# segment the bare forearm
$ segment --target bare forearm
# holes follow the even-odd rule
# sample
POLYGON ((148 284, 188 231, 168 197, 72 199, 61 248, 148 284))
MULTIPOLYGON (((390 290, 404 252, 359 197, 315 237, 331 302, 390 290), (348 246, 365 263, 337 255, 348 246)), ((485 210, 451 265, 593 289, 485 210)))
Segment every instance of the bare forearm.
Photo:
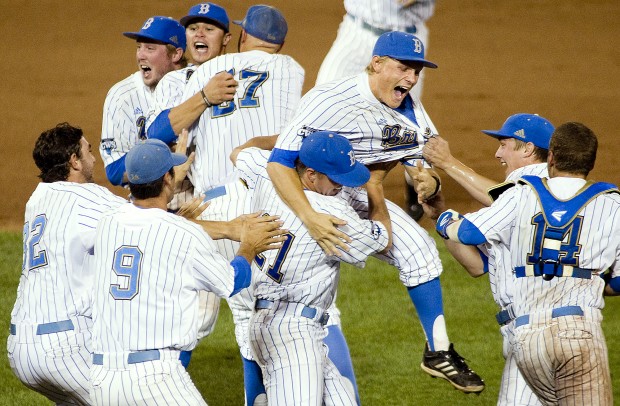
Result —
POLYGON ((451 240, 444 240, 445 246, 450 253, 465 269, 472 277, 478 277, 484 275, 484 264, 478 250, 473 246, 464 245, 451 240))
POLYGON ((214 240, 225 239, 232 239, 238 242, 238 238, 231 238, 230 227, 229 222, 225 221, 194 220, 190 220, 201 226, 206 233, 214 240))
POLYGON ((492 201, 487 192, 489 188, 496 185, 498 182, 494 181, 479 174, 458 160, 454 159, 449 165, 443 168, 447 175, 449 176, 462 186, 475 200, 486 206, 491 206, 492 201))
POLYGON ((175 134, 179 134, 184 129, 189 129, 199 117, 206 109, 206 105, 200 93, 199 92, 181 104, 171 109, 169 113, 169 118, 170 124, 175 134))
POLYGON ((287 167, 279 163, 271 162, 267 164, 267 171, 272 182, 273 182, 275 189, 280 197, 295 214, 298 217, 305 223, 308 217, 313 215, 314 211, 309 202, 305 194, 299 177, 295 169, 287 167))

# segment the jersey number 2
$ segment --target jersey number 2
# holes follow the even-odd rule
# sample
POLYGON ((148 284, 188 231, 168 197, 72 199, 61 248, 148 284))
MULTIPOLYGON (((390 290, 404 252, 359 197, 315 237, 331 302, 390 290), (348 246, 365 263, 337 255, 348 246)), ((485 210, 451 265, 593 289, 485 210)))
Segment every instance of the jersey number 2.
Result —
POLYGON ((27 266, 29 271, 42 267, 48 264, 47 253, 45 249, 39 249, 39 243, 45 229, 47 221, 45 214, 39 214, 33 219, 31 227, 28 221, 24 224, 23 235, 23 261, 22 270, 25 270, 27 266))
POLYGON ((287 239, 282 243, 282 247, 278 251, 275 259, 273 263, 269 265, 267 269, 263 269, 266 263, 266 257, 262 254, 256 255, 255 260, 260 269, 268 275, 272 279, 277 283, 281 283, 283 275, 280 270, 284 262, 289 251, 291 245, 295 237, 292 233, 289 232, 283 235, 287 239))
MULTIPOLYGON (((238 100, 239 106, 241 108, 253 108, 260 107, 260 102, 256 94, 258 88, 269 78, 269 72, 263 72, 244 69, 239 72, 239 81, 246 79, 252 78, 249 84, 246 88, 243 97, 238 100)), ((234 101, 229 101, 212 107, 212 118, 217 118, 231 114, 235 111, 237 107, 234 101)), ((234 69, 227 72, 234 75, 234 69)))
POLYGON ((142 253, 138 247, 134 246, 122 246, 115 251, 113 262, 113 269, 118 276, 127 277, 125 287, 121 287, 120 284, 111 284, 110 288, 110 292, 113 298, 117 300, 132 300, 138 293, 139 281, 142 265, 142 253))

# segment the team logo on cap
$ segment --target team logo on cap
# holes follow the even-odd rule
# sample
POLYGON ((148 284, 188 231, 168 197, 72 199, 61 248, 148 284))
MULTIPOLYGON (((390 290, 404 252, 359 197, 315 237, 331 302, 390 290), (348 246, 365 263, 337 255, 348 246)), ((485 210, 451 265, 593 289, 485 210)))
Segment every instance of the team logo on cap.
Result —
POLYGON ((525 134, 524 129, 520 129, 516 131, 512 134, 520 138, 525 138, 525 134))
POLYGON ((210 4, 206 3, 202 3, 204 4, 200 4, 200 8, 198 12, 198 14, 208 14, 210 8, 210 4))
POLYGON ((154 20, 153 18, 149 18, 145 23, 142 28, 142 30, 146 30, 150 27, 154 20))
POLYGON ((350 166, 354 166, 355 164, 355 156, 353 150, 352 150, 350 151, 349 151, 348 155, 350 159, 350 166))
POLYGON ((169 38, 169 39, 172 43, 177 44, 178 42, 178 38, 176 35, 169 38))
POLYGON ((414 48, 414 52, 418 54, 422 52, 422 42, 417 38, 413 38, 414 48))

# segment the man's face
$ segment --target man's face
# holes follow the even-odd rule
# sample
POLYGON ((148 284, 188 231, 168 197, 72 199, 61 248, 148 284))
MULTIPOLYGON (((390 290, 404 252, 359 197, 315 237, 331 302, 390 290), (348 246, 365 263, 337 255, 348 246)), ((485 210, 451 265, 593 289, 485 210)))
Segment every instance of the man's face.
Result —
POLYGON ((315 176, 313 181, 314 191, 320 194, 328 196, 334 196, 338 194, 342 189, 342 185, 334 182, 325 175, 321 173, 315 172, 315 176))
POLYGON ((187 25, 186 30, 187 51, 188 51, 194 64, 199 65, 221 54, 231 37, 231 33, 225 33, 224 30, 215 25, 206 22, 196 21, 187 25))
POLYGON ((90 183, 94 182, 93 174, 94 170, 94 165, 96 161, 95 157, 92 153, 92 147, 90 143, 83 137, 82 137, 80 141, 81 146, 80 147, 81 157, 79 160, 82 166, 81 172, 86 182, 90 183))
POLYGON ((150 88, 154 89, 163 76, 169 72, 176 69, 173 59, 173 55, 168 52, 166 45, 157 43, 142 42, 138 41, 137 46, 136 57, 139 69, 141 73, 144 84, 150 88))
POLYGON ((418 80, 423 66, 420 62, 400 61, 390 58, 381 58, 374 56, 372 63, 377 74, 371 75, 372 80, 375 84, 370 86, 375 96, 381 102, 392 108, 396 108, 400 106, 418 80))
POLYGON ((501 138, 499 141, 500 145, 495 154, 495 157, 499 160, 501 165, 505 167, 505 174, 506 176, 515 170, 527 165, 524 160, 525 152, 525 148, 517 149, 515 138, 501 138))

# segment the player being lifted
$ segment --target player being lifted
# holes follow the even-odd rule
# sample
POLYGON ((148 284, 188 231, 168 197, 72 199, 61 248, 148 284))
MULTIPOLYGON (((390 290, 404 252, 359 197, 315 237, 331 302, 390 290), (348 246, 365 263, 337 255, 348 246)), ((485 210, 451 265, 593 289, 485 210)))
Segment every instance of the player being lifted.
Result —
MULTIPOLYGON (((435 64, 424 59, 424 47, 421 41, 413 35, 400 32, 390 32, 380 36, 375 45, 372 58, 365 73, 315 87, 304 96, 294 118, 279 137, 268 164, 268 172, 280 196, 300 219, 327 254, 336 254, 339 248, 346 249, 347 236, 337 229, 345 223, 337 217, 316 212, 308 202, 293 166, 304 137, 316 131, 332 131, 342 134, 350 140, 358 160, 367 165, 379 162, 400 161, 404 163, 416 185, 421 200, 428 199, 440 191, 440 180, 432 171, 420 168, 423 163, 422 148, 427 138, 438 133, 421 103, 409 95, 423 67, 436 68, 435 64)), ((401 280, 406 287, 417 311, 427 339, 422 365, 423 370, 434 376, 445 378, 457 388, 466 392, 481 392, 484 388, 484 381, 470 369, 449 341, 445 324, 439 279, 442 267, 434 240, 399 207, 388 201, 387 205, 394 235, 393 249, 380 257, 399 268, 401 280)), ((343 188, 343 192, 362 217, 367 216, 369 197, 384 199, 383 184, 375 184, 365 190, 343 188)))
POLYGON ((606 343, 601 326, 602 316, 600 310, 604 305, 603 294, 616 295, 620 293, 620 193, 615 185, 585 181, 594 166, 598 144, 595 134, 583 124, 570 122, 556 128, 551 138, 547 163, 549 180, 527 175, 520 179, 517 185, 506 191, 489 207, 464 216, 449 210, 439 216, 436 228, 442 237, 466 244, 477 245, 489 242, 507 247, 510 254, 510 265, 516 277, 513 300, 515 337, 513 349, 517 364, 529 386, 544 405, 569 404, 613 405, 612 392, 606 343), (607 278, 601 276, 609 270, 607 278))

